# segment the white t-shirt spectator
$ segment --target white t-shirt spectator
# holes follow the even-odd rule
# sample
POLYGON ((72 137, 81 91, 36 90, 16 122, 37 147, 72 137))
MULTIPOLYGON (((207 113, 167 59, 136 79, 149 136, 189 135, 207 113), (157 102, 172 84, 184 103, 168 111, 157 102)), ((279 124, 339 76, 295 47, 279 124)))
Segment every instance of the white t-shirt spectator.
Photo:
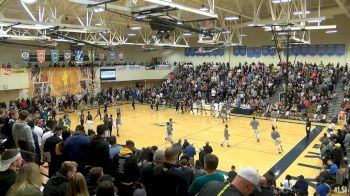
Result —
POLYGON ((43 133, 43 129, 41 127, 35 126, 34 127, 33 132, 37 135, 38 139, 39 145, 41 145, 43 133))

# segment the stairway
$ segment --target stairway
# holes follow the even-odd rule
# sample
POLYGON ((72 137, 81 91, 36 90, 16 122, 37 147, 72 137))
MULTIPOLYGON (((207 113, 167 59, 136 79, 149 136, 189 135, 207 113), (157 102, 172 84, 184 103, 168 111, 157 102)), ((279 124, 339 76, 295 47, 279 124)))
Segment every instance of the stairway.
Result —
POLYGON ((329 107, 328 112, 327 114, 328 118, 332 118, 337 117, 338 114, 341 110, 341 106, 344 96, 344 87, 343 83, 339 81, 336 85, 334 92, 335 92, 335 96, 334 96, 332 101, 329 107))

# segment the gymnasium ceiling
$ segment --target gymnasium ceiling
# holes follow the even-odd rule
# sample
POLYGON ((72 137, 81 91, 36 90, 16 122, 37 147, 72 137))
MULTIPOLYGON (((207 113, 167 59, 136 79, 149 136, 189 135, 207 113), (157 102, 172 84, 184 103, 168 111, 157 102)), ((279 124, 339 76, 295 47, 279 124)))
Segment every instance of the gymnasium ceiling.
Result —
MULTIPOLYGON (((90 5, 109 1, 107 0, 0 0, 0 39, 7 41, 12 40, 24 40, 39 41, 49 46, 56 46, 58 41, 73 43, 80 41, 103 46, 126 45, 145 45, 176 46, 183 47, 200 40, 199 35, 204 29, 208 29, 212 35, 209 37, 216 42, 199 42, 205 44, 226 44, 230 45, 244 44, 243 29, 252 24, 274 25, 292 23, 291 20, 296 19, 293 25, 303 26, 322 26, 326 19, 332 18, 336 15, 343 15, 344 20, 350 21, 350 0, 292 0, 288 3, 273 4, 270 0, 174 0, 171 1, 195 10, 203 7, 212 8, 218 19, 213 20, 209 17, 187 11, 174 10, 169 12, 155 13, 154 17, 168 20, 170 18, 178 23, 176 30, 170 32, 165 41, 163 35, 158 36, 160 32, 150 29, 149 20, 135 18, 145 15, 131 12, 164 7, 146 0, 119 0, 87 8, 90 5), (306 25, 307 18, 322 19, 320 23, 306 25), (241 19, 228 21, 224 17, 239 16, 241 19), (296 11, 302 12, 298 16, 292 13, 296 11), (22 3, 28 1, 36 1, 32 3, 22 3), (137 26, 142 30, 133 30, 137 26), (191 32, 191 36, 183 35, 191 32), (184 29, 183 25, 189 27, 184 29), (310 14, 305 13, 310 10, 310 14)), ((307 41, 307 31, 302 33, 307 41)))

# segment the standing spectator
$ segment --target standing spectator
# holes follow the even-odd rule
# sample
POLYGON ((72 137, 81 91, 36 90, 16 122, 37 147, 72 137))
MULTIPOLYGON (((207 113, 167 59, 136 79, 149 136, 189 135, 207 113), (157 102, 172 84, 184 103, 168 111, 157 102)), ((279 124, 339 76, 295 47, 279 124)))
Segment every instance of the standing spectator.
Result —
POLYGON ((90 169, 88 177, 86 180, 87 182, 88 192, 89 190, 90 195, 95 195, 96 189, 98 185, 100 182, 100 180, 104 174, 103 172, 103 168, 101 167, 94 167, 90 169))
POLYGON ((69 180, 66 196, 89 196, 89 193, 87 187, 86 181, 84 177, 80 172, 73 174, 71 178, 69 180))
POLYGON ((110 168, 111 162, 109 158, 109 145, 105 140, 103 137, 105 135, 106 127, 102 124, 97 126, 97 136, 92 139, 88 148, 87 153, 88 151, 87 158, 87 163, 91 166, 98 167, 102 167, 105 173, 109 173, 110 172, 110 168))
POLYGON ((17 174, 16 172, 18 168, 20 168, 22 161, 21 155, 19 151, 15 149, 9 149, 4 151, 1 155, 0 166, 0 196, 5 196, 5 195, 8 190, 15 182, 17 174))
POLYGON ((41 149, 41 162, 43 162, 47 161, 47 157, 48 157, 46 153, 44 153, 44 147, 46 140, 50 137, 54 135, 54 130, 56 129, 57 125, 57 121, 52 119, 50 119, 46 124, 45 132, 42 137, 41 146, 40 145, 41 149))
POLYGON ((153 176, 154 175, 153 170, 155 166, 161 166, 164 162, 164 157, 165 153, 164 150, 161 150, 159 149, 155 151, 153 158, 153 162, 147 162, 143 167, 142 171, 141 180, 146 189, 147 195, 154 195, 152 194, 153 189, 151 188, 151 184, 153 176))
POLYGON ((225 126, 224 133, 224 140, 221 144, 222 148, 226 142, 227 143, 227 147, 230 147, 229 142, 229 138, 230 136, 228 128, 228 127, 227 123, 225 126))
POLYGON ((340 168, 340 164, 343 157, 343 151, 341 147, 341 144, 337 143, 336 143, 334 148, 331 153, 331 157, 334 162, 337 166, 339 168, 340 168))
POLYGON ((260 176, 257 170, 253 168, 249 167, 241 169, 235 178, 231 183, 227 184, 223 182, 219 182, 215 181, 207 183, 200 191, 198 195, 199 196, 216 196, 219 194, 223 196, 238 196, 249 195, 256 188, 257 188, 260 182, 260 176))
POLYGON ((66 161, 62 163, 61 167, 47 182, 44 188, 43 192, 44 196, 64 196, 66 195, 69 179, 76 173, 77 169, 78 166, 76 162, 68 161, 66 161))
POLYGON ((198 177, 202 176, 206 174, 205 170, 202 169, 202 166, 200 161, 198 160, 196 160, 195 163, 195 165, 193 169, 194 171, 194 179, 196 179, 198 177))
POLYGON ((233 180, 237 175, 237 173, 234 165, 231 166, 231 170, 232 171, 228 172, 228 177, 227 181, 230 182, 234 181, 233 180))
POLYGON ((13 125, 17 119, 18 113, 16 110, 13 110, 11 109, 8 114, 8 118, 7 116, 2 116, 1 124, 3 124, 3 126, 1 128, 1 133, 7 137, 8 138, 4 144, 5 149, 7 149, 14 148, 15 146, 14 140, 12 132, 12 129, 13 125))
POLYGON ((180 159, 180 166, 181 166, 180 170, 185 176, 187 183, 188 187, 189 186, 191 185, 194 178, 194 171, 190 168, 187 166, 189 165, 187 160, 186 159, 182 159, 181 161, 180 159))
POLYGON ((137 164, 137 158, 135 154, 134 156, 135 145, 133 141, 127 139, 125 147, 119 152, 119 153, 114 156, 113 161, 113 172, 115 176, 114 176, 116 180, 119 194, 122 195, 129 196, 133 194, 134 187, 133 187, 135 182, 137 181, 140 175, 137 164))
POLYGON ((54 131, 54 135, 50 137, 46 140, 44 148, 44 152, 48 152, 50 155, 48 161, 49 167, 49 171, 48 176, 50 177, 52 176, 59 170, 60 166, 60 162, 57 155, 56 154, 56 145, 61 142, 64 141, 60 138, 62 134, 62 128, 58 127, 56 127, 54 131))
POLYGON ((205 146, 203 148, 204 152, 205 150, 205 155, 208 154, 212 153, 213 151, 212 147, 210 146, 208 141, 207 141, 205 146))
POLYGON ((118 145, 117 146, 117 141, 115 136, 112 136, 108 138, 109 144, 110 145, 109 150, 110 159, 112 160, 114 156, 120 152, 123 148, 122 146, 118 145))
POLYGON ((253 119, 250 123, 250 125, 252 128, 254 132, 257 142, 261 141, 259 139, 259 130, 258 132, 259 123, 255 118, 254 116, 253 119))
POLYGON ((309 137, 311 130, 311 120, 310 122, 309 118, 307 118, 306 123, 306 131, 307 139, 309 139, 309 137))
POLYGON ((194 145, 193 142, 190 142, 190 145, 185 148, 186 154, 188 155, 189 159, 190 166, 193 166, 194 164, 194 156, 196 155, 196 151, 193 145, 194 145))
POLYGON ((39 187, 41 187, 42 183, 41 172, 39 166, 36 164, 31 162, 22 166, 18 174, 15 182, 8 191, 6 195, 7 196, 41 196, 43 195, 39 187))
POLYGON ((184 142, 182 146, 182 150, 185 150, 186 147, 189 146, 189 143, 187 139, 184 139, 184 142))
POLYGON ((29 117, 29 112, 25 110, 23 110, 19 112, 19 118, 14 124, 12 128, 12 133, 14 140, 16 148, 20 148, 22 150, 29 151, 34 153, 35 151, 35 147, 33 138, 32 133, 32 131, 30 127, 27 123, 28 115, 29 117))
POLYGON ((219 161, 218 157, 215 155, 211 154, 207 154, 204 159, 204 167, 207 174, 203 176, 196 178, 191 185, 189 189, 189 195, 196 195, 200 190, 206 184, 211 181, 215 181, 224 182, 224 176, 216 171, 219 161))
POLYGON ((317 186, 316 187, 316 192, 318 195, 319 196, 328 196, 331 191, 331 190, 330 186, 326 183, 326 180, 322 178, 319 185, 317 186))
POLYGON ((117 190, 114 186, 112 182, 113 181, 107 180, 103 180, 98 186, 96 190, 96 196, 115 196, 116 194, 116 190, 117 190))
POLYGON ((62 157, 64 161, 75 161, 78 165, 78 171, 83 171, 84 168, 86 164, 84 159, 85 159, 87 155, 86 154, 90 141, 89 137, 85 134, 83 126, 77 125, 74 134, 67 139, 64 144, 63 147, 62 157))
POLYGON ((165 160, 163 164, 155 166, 153 170, 154 172, 154 176, 151 182, 151 188, 154 195, 162 195, 177 196, 181 196, 188 195, 188 188, 186 180, 184 175, 181 171, 176 168, 176 164, 178 161, 178 150, 170 147, 165 150, 165 160))

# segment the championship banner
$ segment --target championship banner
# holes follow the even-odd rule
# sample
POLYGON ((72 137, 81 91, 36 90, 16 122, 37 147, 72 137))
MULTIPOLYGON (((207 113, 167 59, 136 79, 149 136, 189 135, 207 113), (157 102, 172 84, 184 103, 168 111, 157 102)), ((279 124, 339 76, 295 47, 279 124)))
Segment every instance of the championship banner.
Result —
POLYGON ((59 51, 57 50, 51 50, 51 58, 52 62, 56 63, 57 62, 59 61, 59 51))
POLYGON ((29 51, 30 50, 22 50, 21 54, 21 58, 23 63, 28 63, 30 58, 29 51))
POLYGON ((39 63, 41 63, 45 62, 45 50, 37 50, 37 59, 39 63))
POLYGON ((93 62, 95 59, 95 51, 93 50, 89 50, 88 53, 89 62, 93 62))
POLYGON ((105 59, 105 53, 104 52, 100 52, 99 55, 99 59, 100 61, 104 61, 105 59))
POLYGON ((122 51, 119 51, 118 54, 118 58, 121 62, 123 59, 123 55, 122 51))
POLYGON ((76 50, 75 53, 75 61, 78 62, 83 62, 83 51, 81 50, 76 50))
POLYGON ((158 64, 160 65, 155 65, 155 70, 171 70, 171 65, 169 64, 158 64))
POLYGON ((69 50, 65 50, 64 53, 64 61, 68 63, 69 62, 71 61, 71 51, 69 50))
POLYGON ((115 53, 116 52, 112 51, 110 52, 109 53, 110 61, 113 62, 115 61, 115 53))

